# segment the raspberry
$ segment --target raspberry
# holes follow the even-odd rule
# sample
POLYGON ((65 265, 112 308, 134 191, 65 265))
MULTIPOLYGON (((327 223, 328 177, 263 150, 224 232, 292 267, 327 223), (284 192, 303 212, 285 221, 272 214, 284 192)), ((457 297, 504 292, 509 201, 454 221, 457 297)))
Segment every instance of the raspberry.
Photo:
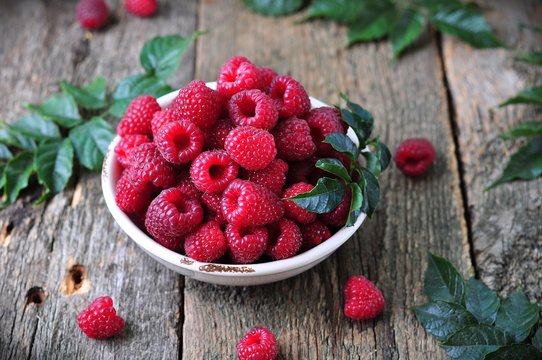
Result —
POLYGON ((237 345, 238 360, 275 360, 278 354, 278 350, 275 337, 271 331, 264 327, 258 327, 253 329, 242 338, 237 345))
POLYGON ((109 14, 107 4, 102 0, 81 0, 77 3, 76 10, 76 17, 81 26, 87 29, 92 30, 102 28, 107 22, 109 14))
POLYGON ((181 119, 186 119, 191 121, 203 131, 211 129, 221 114, 221 100, 217 92, 207 87, 203 81, 199 80, 193 80, 180 90, 172 105, 172 109, 176 116, 181 119))
POLYGON ((154 113, 160 111, 161 109, 156 100, 156 99, 150 96, 138 96, 129 105, 117 128, 117 133, 122 137, 132 134, 139 134, 148 136, 149 138, 152 136, 151 123, 154 113))
POLYGON ((327 225, 334 226, 343 226, 346 222, 347 217, 350 209, 351 199, 351 193, 350 189, 347 189, 345 196, 340 204, 332 211, 328 213, 320 214, 319 217, 322 222, 327 225))
POLYGON ((366 320, 373 319, 381 313, 385 305, 385 300, 380 290, 370 281, 363 276, 359 275, 360 276, 352 276, 346 283, 344 291, 344 310, 345 316, 355 320, 366 320))
POLYGON ((227 105, 229 116, 233 123, 238 126, 251 126, 266 130, 271 130, 276 124, 278 120, 278 112, 274 105, 274 102, 264 93, 256 88, 251 90, 244 90, 232 96, 227 105))
POLYGON ((294 116, 301 116, 308 112, 311 106, 309 98, 303 86, 291 77, 289 76, 276 76, 272 82, 269 89, 269 94, 271 98, 275 100, 275 104, 279 112, 279 116, 282 118, 288 118, 294 116))
POLYGON ((268 238, 268 230, 264 227, 241 227, 237 225, 229 224, 226 227, 225 233, 230 251, 230 257, 234 263, 245 264, 252 263, 259 259, 262 256, 266 249, 268 238))
POLYGON ((284 218, 279 220, 279 222, 272 224, 268 226, 269 237, 269 241, 267 249, 267 254, 276 260, 289 258, 295 255, 301 247, 303 239, 300 229, 293 221, 284 218))
POLYGON ((185 239, 184 236, 172 236, 161 235, 154 237, 154 240, 161 245, 173 251, 178 252, 183 248, 185 239))
POLYGON ((104 339, 112 337, 121 332, 125 325, 123 318, 117 315, 114 307, 113 306, 113 300, 108 296, 96 298, 86 309, 81 311, 77 317, 78 324, 81 330, 89 337, 93 339, 104 339))
POLYGON ((156 12, 157 8, 157 0, 124 0, 124 6, 127 12, 140 17, 147 17, 151 16, 156 12))
POLYGON ((151 119, 151 130, 154 139, 156 137, 160 128, 164 125, 171 122, 175 121, 180 120, 171 109, 167 109, 156 112, 151 119))
POLYGON ((239 167, 228 155, 224 150, 213 150, 204 152, 197 156, 190 168, 190 175, 195 187, 204 192, 220 193, 238 176, 239 167))
POLYGON ((266 93, 273 80, 278 75, 273 69, 269 68, 257 68, 257 72, 259 81, 259 88, 266 93))
POLYGON ((175 187, 181 190, 184 194, 188 196, 199 200, 200 199, 202 195, 201 193, 195 186, 188 175, 184 176, 181 176, 180 179, 175 187))
POLYGON ((411 138, 402 142, 397 149, 395 155, 395 161, 396 165, 405 175, 414 177, 419 176, 426 172, 436 158, 436 152, 433 146, 429 140, 422 138, 411 138))
POLYGON ((309 183, 309 177, 316 169, 315 164, 318 158, 312 157, 304 161, 298 162, 293 162, 289 163, 289 169, 287 175, 287 184, 294 184, 300 182, 304 182, 309 183))
POLYGON ((151 141, 147 136, 143 135, 136 134, 134 135, 127 135, 121 139, 115 147, 114 151, 117 159, 123 168, 130 168, 133 158, 133 150, 140 145, 144 143, 150 143, 151 141))
POLYGON ((229 223, 244 226, 254 226, 263 225, 275 222, 284 216, 284 206, 281 200, 269 190, 259 185, 245 180, 235 179, 224 192, 221 205, 223 214, 229 223))
POLYGON ((256 89, 260 85, 257 68, 249 60, 244 57, 237 56, 232 58, 222 65, 217 80, 217 91, 226 97, 229 98, 235 94, 243 90, 256 89))
POLYGON ((261 170, 250 171, 246 170, 244 172, 244 179, 245 179, 262 186, 270 190, 278 196, 280 196, 283 188, 286 181, 286 174, 288 171, 288 164, 280 159, 274 159, 268 166, 261 170))
POLYGON ((204 140, 204 136, 201 130, 191 122, 187 120, 179 120, 163 125, 160 129, 154 141, 162 156, 168 161, 177 165, 188 163, 201 153, 204 140))
POLYGON ((313 222, 305 225, 301 228, 302 235, 303 237, 302 250, 308 250, 318 245, 331 237, 331 233, 329 229, 325 225, 318 221, 313 222))
POLYGON ((120 179, 117 181, 115 195, 116 204, 125 214, 134 214, 142 212, 146 209, 152 200, 152 188, 141 190, 137 189, 130 179, 128 173, 124 172, 120 179))
POLYGON ((229 119, 225 118, 220 118, 215 124, 212 128, 205 132, 205 147, 208 149, 223 149, 224 145, 225 139, 229 132, 235 127, 229 119))
MULTIPOLYGON (((286 216, 302 224, 307 224, 315 221, 317 214, 313 212, 303 209, 297 205, 294 201, 290 200, 283 200, 285 207, 286 216)), ((295 196, 299 194, 307 192, 312 190, 313 186, 307 183, 300 182, 291 186, 284 191, 281 198, 286 198, 295 196)))
POLYGON ((144 189, 150 183, 151 183, 158 187, 167 188, 175 185, 177 178, 175 168, 163 158, 154 143, 145 143, 134 149, 132 165, 129 170, 130 178, 134 184, 138 189, 144 189))
POLYGON ((220 194, 206 192, 202 194, 201 199, 201 200, 208 209, 213 212, 218 213, 222 213, 221 206, 222 195, 220 194))
POLYGON ((276 150, 273 136, 267 131, 249 126, 242 126, 234 129, 227 135, 225 142, 225 149, 231 158, 245 169, 250 170, 259 170, 265 168, 276 157, 276 150))
POLYGON ((226 239, 219 225, 216 221, 210 221, 200 226, 199 229, 194 232, 187 237, 184 244, 184 248, 187 255, 195 260, 203 262, 211 262, 216 260, 223 256, 228 249, 226 239))
POLYGON ((333 156, 334 151, 330 144, 321 142, 330 134, 336 132, 346 134, 346 131, 344 127, 339 113, 331 108, 323 107, 311 110, 305 117, 306 120, 311 130, 311 134, 314 142, 317 148, 316 154, 323 157, 328 157, 333 156))
POLYGON ((306 121, 295 117, 293 117, 279 123, 272 133, 275 139, 275 143, 277 150, 277 156, 287 161, 299 161, 304 160, 312 156, 316 150, 316 146, 311 136, 311 131, 306 121))

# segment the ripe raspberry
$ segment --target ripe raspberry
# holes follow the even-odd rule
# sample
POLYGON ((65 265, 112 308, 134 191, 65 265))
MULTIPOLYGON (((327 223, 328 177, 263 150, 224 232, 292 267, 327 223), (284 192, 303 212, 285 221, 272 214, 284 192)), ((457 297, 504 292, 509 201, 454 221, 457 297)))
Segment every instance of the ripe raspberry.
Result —
POLYGON ((274 105, 274 102, 264 93, 256 88, 251 90, 244 90, 232 96, 227 105, 229 116, 233 123, 238 126, 251 126, 266 130, 271 130, 276 124, 278 120, 278 112, 274 105))
POLYGON ((163 125, 160 129, 154 141, 162 156, 168 161, 177 165, 188 163, 201 153, 204 141, 204 137, 203 133, 198 127, 188 120, 179 120, 163 125))
POLYGON ((242 126, 234 129, 227 135, 225 142, 225 149, 230 157, 236 162, 244 168, 248 170, 259 170, 267 167, 275 157, 277 153, 273 136, 267 131, 249 126, 242 126))
POLYGON ((253 171, 245 170, 243 178, 257 184, 262 186, 270 190, 278 196, 280 196, 286 181, 286 174, 288 171, 288 164, 280 159, 274 159, 268 166, 261 170, 257 170, 253 171))
POLYGON ((190 175, 194 184, 200 191, 218 193, 222 192, 233 180, 237 178, 239 167, 228 155, 224 150, 213 150, 204 152, 197 156, 190 168, 190 175))
POLYGON ((130 179, 138 189, 143 189, 151 183, 158 187, 167 188, 176 185, 177 177, 175 168, 163 158, 154 143, 145 143, 134 149, 132 159, 132 165, 129 170, 130 179))
POLYGON ((115 147, 114 151, 117 159, 121 166, 126 169, 130 167, 133 159, 133 150, 140 145, 144 143, 150 143, 151 141, 147 136, 143 135, 136 134, 134 135, 127 135, 121 139, 115 147))
POLYGON ((89 337, 93 339, 104 339, 112 337, 118 334, 124 328, 125 324, 123 318, 117 315, 114 307, 113 306, 113 300, 108 296, 96 298, 86 309, 81 311, 77 317, 78 324, 81 330, 89 337))
POLYGON ((342 201, 332 212, 321 214, 319 215, 319 219, 325 224, 331 226, 335 226, 339 227, 344 225, 346 222, 350 208, 351 200, 351 192, 349 188, 348 188, 342 201))
POLYGON ((264 227, 243 227, 236 225, 228 224, 225 231, 225 235, 227 240, 230 251, 230 257, 234 263, 243 264, 247 264, 252 263, 259 259, 263 254, 265 252, 268 240, 268 230, 264 227))
POLYGON ((203 262, 211 262, 216 260, 223 256, 228 249, 228 244, 218 222, 214 221, 210 221, 200 226, 198 229, 187 237, 184 244, 184 248, 187 255, 195 260, 203 262))
POLYGON ((215 124, 212 128, 205 132, 205 148, 210 149, 223 149, 225 140, 230 131, 235 127, 229 119, 225 118, 220 118, 215 124))
POLYGON ((115 192, 115 198, 117 206, 126 214, 134 214, 142 212, 146 209, 152 200, 152 194, 154 189, 149 188, 141 190, 137 189, 130 179, 128 173, 124 172, 120 179, 117 182, 115 192))
POLYGON ((396 165, 405 175, 414 177, 419 176, 426 172, 436 158, 436 152, 432 144, 427 139, 421 138, 411 138, 402 142, 397 149, 395 155, 395 161, 396 165))
MULTIPOLYGON (((303 209, 297 205, 294 201, 290 200, 283 200, 285 207, 286 216, 302 224, 307 224, 315 221, 317 214, 313 212, 303 209)), ((281 198, 286 198, 310 191, 314 188, 311 184, 300 182, 291 186, 284 191, 281 198)))
POLYGON ((288 118, 294 116, 301 116, 308 112, 311 106, 309 98, 303 86, 291 77, 289 76, 276 76, 272 82, 269 89, 269 94, 271 98, 275 100, 275 104, 279 112, 279 116, 282 118, 288 118))
POLYGON ((311 130, 311 134, 314 142, 317 148, 316 154, 323 157, 333 156, 334 150, 330 144, 321 142, 330 134, 336 132, 346 134, 346 131, 344 127, 339 113, 338 113, 331 108, 323 107, 311 110, 305 117, 306 120, 311 130))
POLYGON ((151 120, 151 127, 153 138, 157 136, 159 129, 164 125, 171 122, 175 121, 180 120, 171 109, 165 109, 160 111, 159 111, 154 114, 151 120))
POLYGON ((150 96, 138 96, 129 105, 117 128, 117 133, 122 137, 132 134, 139 134, 148 136, 149 138, 152 137, 151 123, 154 113, 160 111, 161 109, 156 100, 156 99, 150 96))
POLYGON ((185 239, 184 235, 178 236, 171 236, 159 235, 161 236, 154 237, 154 240, 161 245, 173 251, 178 252, 183 249, 185 239))
POLYGON ((127 12, 140 17, 147 17, 151 16, 156 12, 157 8, 157 0, 124 0, 124 6, 127 12))
POLYGON ((385 305, 385 300, 380 290, 370 281, 363 276, 359 275, 360 276, 352 276, 347 282, 344 291, 344 310, 345 316, 355 320, 366 320, 373 319, 381 313, 385 305))
POLYGON ((279 123, 272 133, 274 137, 277 150, 277 156, 287 161, 299 161, 304 160, 312 156, 316 150, 316 146, 311 136, 311 131, 306 121, 295 117, 292 117, 279 123))
POLYGON ((226 97, 229 98, 235 94, 243 90, 255 89, 259 87, 260 83, 256 66, 244 57, 237 56, 232 58, 222 65, 217 80, 217 91, 226 97))
POLYGON ((202 194, 195 186, 191 180, 188 173, 179 177, 179 181, 175 187, 181 190, 184 194, 188 196, 199 200, 201 198, 202 194))
POLYGON ((331 237, 331 232, 326 226, 317 220, 300 228, 303 236, 302 250, 308 250, 318 245, 331 237))
POLYGON ((268 226, 269 240, 267 250, 267 254, 276 260, 289 258, 297 254, 297 253, 301 247, 303 240, 301 231, 297 225, 292 221, 284 218, 275 223, 268 226))
POLYGON ((288 184, 294 184, 299 182, 303 182, 310 183, 309 178, 312 173, 316 170, 315 165, 317 159, 316 157, 312 157, 304 161, 298 162, 293 162, 289 163, 289 168, 286 179, 288 184))
POLYGON ((267 92, 274 78, 279 75, 272 69, 270 68, 264 68, 258 67, 257 70, 259 81, 260 86, 259 87, 262 91, 267 92))
POLYGON ((281 200, 269 190, 261 186, 245 180, 235 179, 227 188, 224 192, 221 205, 223 214, 229 223, 244 226, 254 226, 263 225, 275 222, 284 216, 284 206, 281 200))
POLYGON ((221 100, 217 92, 207 87, 203 81, 199 80, 193 80, 180 90, 172 105, 172 109, 176 116, 181 119, 186 119, 191 121, 203 131, 210 130, 218 119, 221 113, 221 100))
POLYGON ((253 329, 242 338, 237 345, 238 360, 275 360, 278 354, 278 350, 275 337, 271 331, 264 327, 258 327, 253 329))
POLYGON ((87 29, 93 30, 98 29, 104 26, 107 22, 109 14, 107 4, 102 0, 81 0, 77 3, 76 10, 76 17, 81 26, 87 29))
POLYGON ((201 196, 201 200, 207 209, 208 218, 218 222, 221 225, 225 225, 227 222, 222 212, 221 205, 222 195, 220 194, 206 192, 201 196))

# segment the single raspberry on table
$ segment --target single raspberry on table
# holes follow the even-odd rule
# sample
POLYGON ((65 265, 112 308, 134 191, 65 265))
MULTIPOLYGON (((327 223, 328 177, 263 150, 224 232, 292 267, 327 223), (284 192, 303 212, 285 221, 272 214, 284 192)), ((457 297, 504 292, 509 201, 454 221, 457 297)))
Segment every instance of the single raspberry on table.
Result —
POLYGON ((113 300, 108 296, 104 296, 96 299, 85 309, 81 311, 77 317, 78 324, 81 330, 89 337, 93 339, 104 339, 112 337, 118 334, 125 327, 125 323, 122 317, 118 316, 114 307, 113 306, 113 300))
POLYGON ((262 91, 267 92, 273 80, 278 74, 273 69, 269 68, 258 67, 257 72, 259 80, 259 87, 262 91))
POLYGON ((211 89, 201 80, 193 80, 180 90, 172 105, 172 110, 179 119, 185 119, 191 121, 203 131, 205 131, 213 127, 221 113, 221 107, 222 103, 219 95, 215 90, 211 89))
POLYGON ((244 90, 232 96, 227 105, 227 109, 231 120, 236 126, 251 126, 266 130, 270 130, 277 124, 278 118, 278 112, 273 101, 264 93, 257 89, 253 89, 249 90, 244 90))
POLYGON ((222 65, 217 80, 217 91, 226 97, 229 98, 235 94, 243 90, 256 89, 260 86, 257 67, 244 57, 238 56, 232 58, 222 65))
POLYGON ((268 230, 264 227, 244 227, 232 224, 228 224, 226 227, 225 234, 228 244, 230 257, 234 263, 243 264, 247 264, 252 263, 259 259, 264 253, 266 249, 268 241, 268 230))
POLYGON ((431 142, 424 138, 411 138, 402 142, 397 149, 395 155, 395 161, 396 165, 405 175, 415 177, 424 174, 432 164, 436 158, 436 152, 431 142))
POLYGON ((269 95, 275 102, 276 106, 279 111, 279 116, 282 118, 288 118, 294 116, 301 116, 309 112, 311 105, 309 97, 301 84, 291 77, 283 75, 275 77, 270 86, 269 91, 269 95))
POLYGON ((175 185, 177 178, 176 169, 168 162, 163 158, 154 143, 145 143, 134 149, 132 159, 132 164, 129 170, 129 176, 134 185, 139 189, 144 189, 151 183, 157 187, 167 188, 175 185))
POLYGON ((286 174, 288 171, 288 164, 284 161, 280 159, 274 159, 268 166, 263 169, 254 171, 246 170, 243 171, 243 178, 266 188, 273 192, 278 196, 282 195, 282 190, 286 181, 286 174))
POLYGON ((248 332, 239 342, 237 345, 238 360, 275 360, 278 354, 278 350, 275 337, 271 331, 264 327, 257 327, 248 332))
POLYGON ((316 150, 316 146, 312 138, 310 128, 305 120, 293 117, 279 123, 273 131, 272 133, 274 137, 277 151, 277 157, 287 161, 299 161, 304 160, 312 156, 316 150))
POLYGON ((154 141, 162 156, 168 161, 177 165, 185 164, 193 160, 200 154, 203 147, 204 139, 204 133, 194 124, 188 120, 179 120, 163 125, 158 132, 154 141))
POLYGON ((195 260, 203 262, 212 262, 222 257, 228 249, 226 238, 222 231, 218 222, 214 221, 210 221, 203 224, 195 231, 189 235, 187 237, 184 244, 184 248, 187 255, 195 260))
POLYGON ((292 221, 284 218, 275 223, 271 224, 267 226, 269 235, 269 238, 267 250, 267 254, 276 260, 289 258, 297 254, 301 247, 303 240, 301 231, 297 225, 292 221))
POLYGON ((104 0, 80 0, 76 6, 76 17, 81 26, 87 29, 92 30, 101 28, 108 22, 109 13, 107 5, 104 0))
POLYGON ((147 17, 151 16, 156 12, 157 8, 157 0, 124 0, 124 6, 127 12, 140 17, 147 17))
POLYGON ((284 206, 281 200, 273 193, 269 190, 252 182, 244 180, 236 179, 230 183, 224 192, 221 205, 222 211, 225 217, 229 223, 241 226, 256 226, 268 224, 278 221, 284 214, 284 206))
POLYGON ((132 134, 138 134, 145 135, 150 138, 152 137, 151 122, 153 115, 161 109, 154 97, 144 95, 135 98, 129 105, 117 128, 117 133, 122 137, 132 134))
POLYGON ((359 275, 357 276, 352 276, 346 283, 344 291, 344 310, 345 316, 355 320, 368 320, 377 317, 382 311, 385 305, 385 300, 380 290, 370 281, 363 276, 359 275))
POLYGON ((225 149, 230 157, 236 162, 244 168, 248 170, 259 170, 267 167, 275 157, 277 153, 273 136, 267 131, 249 126, 241 126, 230 131, 225 141, 225 149))
POLYGON ((345 225, 350 210, 351 200, 351 190, 348 188, 342 201, 334 210, 328 213, 324 213, 319 215, 319 219, 325 224, 331 226, 335 226, 339 227, 345 225))
POLYGON ((331 233, 327 226, 317 220, 313 222, 305 225, 301 227, 302 236, 303 236, 302 250, 308 250, 318 245, 331 237, 331 233))
POLYGON ((135 135, 127 135, 121 139, 115 147, 114 151, 117 159, 121 166, 126 169, 130 167, 133 160, 133 150, 140 145, 145 143, 149 143, 152 141, 145 135, 133 134, 135 135))
POLYGON ((181 120, 171 109, 166 109, 159 111, 154 114, 151 120, 151 130, 154 139, 157 135, 159 130, 162 126, 166 124, 174 121, 181 120))
MULTIPOLYGON (((303 209, 296 204, 293 200, 283 200, 285 206, 285 210, 286 216, 302 224, 306 224, 316 221, 317 214, 313 212, 303 209)), ((303 182, 299 182, 289 187, 283 192, 282 197, 283 199, 295 196, 299 194, 304 193, 311 191, 314 187, 313 185, 303 182)))
POLYGON ((212 150, 203 152, 195 158, 190 167, 190 176, 196 188, 203 192, 207 192, 220 193, 237 177, 239 169, 239 165, 233 161, 227 153, 223 150, 212 150))
POLYGON ((132 181, 131 181, 127 172, 125 171, 116 184, 115 193, 115 200, 118 207, 126 214, 136 214, 145 211, 152 200, 154 191, 152 184, 147 188, 141 190, 136 188, 132 181))
POLYGON ((314 142, 317 148, 316 154, 323 157, 333 156, 334 150, 330 144, 321 142, 330 134, 336 132, 346 134, 346 130, 343 124, 342 119, 338 110, 327 107, 322 107, 320 108, 312 109, 305 117, 306 120, 311 130, 311 134, 314 142))
POLYGON ((236 127, 234 125, 229 118, 220 118, 213 127, 205 132, 205 140, 204 144, 206 149, 223 149, 225 140, 230 131, 236 127))

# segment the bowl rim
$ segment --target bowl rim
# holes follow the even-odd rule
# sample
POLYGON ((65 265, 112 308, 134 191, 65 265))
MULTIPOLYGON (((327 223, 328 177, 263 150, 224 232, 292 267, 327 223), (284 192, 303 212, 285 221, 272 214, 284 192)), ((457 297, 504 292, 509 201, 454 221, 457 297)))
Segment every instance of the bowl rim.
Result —
MULTIPOLYGON (((119 166, 114 155, 114 149, 120 140, 118 134, 109 145, 103 164, 101 180, 102 190, 107 208, 121 229, 134 241, 148 253, 166 262, 173 267, 179 267, 195 273, 203 273, 226 277, 248 277, 281 274, 322 260, 337 249, 357 231, 365 219, 367 214, 361 213, 356 220, 353 226, 342 228, 325 241, 313 248, 296 255, 290 258, 262 263, 242 264, 227 264, 200 262, 191 258, 168 249, 158 243, 136 226, 134 222, 117 206, 115 199, 115 182, 113 174, 118 171, 119 166)), ((180 90, 176 90, 156 99, 162 108, 169 106, 180 90)), ((312 108, 329 106, 320 100, 310 97, 312 108)), ((349 128, 348 135, 353 141, 357 142, 353 131, 349 128)), ((207 86, 216 90, 216 82, 207 82, 207 86)))

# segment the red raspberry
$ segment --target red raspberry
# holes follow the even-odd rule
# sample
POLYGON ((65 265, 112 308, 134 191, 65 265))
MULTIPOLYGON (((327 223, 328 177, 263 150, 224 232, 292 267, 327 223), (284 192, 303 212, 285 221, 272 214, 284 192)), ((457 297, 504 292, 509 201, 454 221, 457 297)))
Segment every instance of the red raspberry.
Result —
POLYGON ((153 189, 150 188, 141 190, 137 189, 130 179, 128 173, 124 172, 120 179, 117 181, 115 195, 116 204, 125 214, 134 214, 144 212, 152 200, 152 195, 153 189))
POLYGON ((242 126, 234 129, 227 135, 225 142, 225 149, 231 158, 245 169, 250 170, 259 170, 267 167, 275 157, 277 153, 273 136, 267 131, 249 126, 242 126))
MULTIPOLYGON (((317 214, 313 212, 303 209, 297 205, 294 201, 290 200, 282 200, 284 201, 286 216, 302 224, 307 224, 315 221, 317 214)), ((300 182, 291 186, 284 191, 281 198, 286 198, 295 196, 299 194, 311 191, 315 187, 307 183, 300 182)))
POLYGON ((214 221, 210 221, 200 226, 199 229, 194 232, 187 237, 184 244, 184 248, 187 255, 195 260, 203 262, 211 262, 216 260, 223 256, 228 249, 228 244, 218 222, 214 221))
POLYGON ((284 206, 281 200, 269 190, 261 186, 245 180, 235 179, 224 192, 221 205, 223 213, 229 223, 244 226, 254 226, 263 225, 275 222, 284 216, 284 206))
POLYGON ((115 147, 114 151, 117 159, 123 168, 130 168, 133 158, 133 150, 140 145, 146 143, 150 143, 151 141, 147 136, 143 135, 136 134, 134 135, 127 135, 121 139, 115 147))
POLYGON ((147 17, 151 16, 156 12, 157 8, 157 0, 124 0, 124 6, 127 12, 140 17, 147 17))
POLYGON ((272 69, 270 68, 261 68, 260 66, 257 70, 259 81, 260 86, 259 87, 262 91, 267 92, 274 78, 279 75, 272 69))
POLYGON ((274 159, 268 166, 261 170, 250 171, 246 170, 244 172, 244 179, 245 179, 262 186, 270 190, 278 196, 280 196, 286 181, 286 174, 288 171, 288 164, 280 159, 274 159))
POLYGON ((177 165, 188 163, 201 153, 204 141, 204 136, 202 131, 190 121, 186 120, 179 120, 163 125, 160 129, 154 141, 162 156, 168 161, 177 165))
POLYGON ((220 118, 215 124, 212 128, 205 132, 205 147, 208 149, 223 149, 225 140, 230 131, 236 127, 233 124, 229 119, 225 118, 220 118))
POLYGON ((227 222, 222 212, 221 205, 222 195, 220 194, 206 192, 201 196, 201 200, 207 209, 208 218, 217 221, 220 225, 225 225, 227 222))
POLYGON ((302 250, 308 250, 318 245, 331 237, 331 233, 327 226, 316 220, 316 221, 301 227, 302 236, 303 236, 302 250))
POLYGON ((118 334, 125 327, 125 323, 122 317, 118 316, 114 307, 113 306, 113 300, 108 296, 96 298, 86 309, 81 311, 77 317, 78 324, 81 330, 89 337, 93 339, 104 339, 112 337, 118 334))
POLYGON ((278 120, 278 112, 274 105, 274 102, 264 93, 256 88, 251 90, 244 90, 232 96, 227 105, 229 116, 233 123, 238 126, 251 126, 266 130, 271 130, 276 124, 278 120))
POLYGON ((419 176, 426 172, 436 158, 436 152, 433 146, 429 140, 422 138, 411 138, 402 142, 397 149, 395 155, 395 161, 396 165, 405 175, 414 177, 419 176))
POLYGON ((275 337, 271 331, 264 327, 257 327, 248 332, 239 342, 237 345, 238 360, 275 360, 278 354, 278 350, 275 337))
POLYGON ((271 98, 275 100, 275 103, 279 111, 279 116, 282 118, 288 118, 294 116, 302 116, 310 110, 311 105, 309 97, 301 84, 289 76, 276 76, 272 82, 269 89, 269 94, 271 98))
POLYGON ((233 180, 237 178, 239 167, 228 155, 224 150, 213 150, 204 152, 197 156, 193 162, 190 169, 190 176, 195 186, 200 190, 205 192, 221 193, 233 180))
POLYGON ((222 65, 217 80, 217 91, 228 98, 243 90, 255 89, 259 87, 260 83, 256 66, 244 57, 237 56, 232 58, 222 65))
POLYGON ((190 120, 202 130, 204 131, 212 128, 219 117, 221 113, 221 100, 218 93, 206 86, 204 82, 200 80, 194 80, 180 90, 172 105, 172 109, 178 118, 190 120))
POLYGON ((292 257, 300 250, 303 240, 301 231, 297 225, 293 221, 283 218, 276 223, 268 225, 269 239, 267 250, 267 254, 276 260, 284 259, 292 257))
POLYGON ((247 228, 232 224, 228 224, 225 233, 230 251, 230 257, 234 263, 245 264, 252 263, 259 259, 263 254, 265 252, 268 240, 268 230, 264 227, 249 227, 247 228))
POLYGON ((279 123, 272 133, 274 137, 277 150, 277 156, 287 161, 299 161, 304 160, 312 156, 316 150, 316 146, 311 136, 311 130, 306 121, 295 117, 292 117, 279 123))
POLYGON ((317 155, 324 157, 328 157, 333 156, 334 150, 330 144, 321 142, 330 134, 336 132, 346 134, 346 131, 343 125, 340 115, 336 109, 325 107, 313 109, 305 116, 305 118, 311 130, 311 134, 314 142, 317 148, 317 155))
POLYGON ((184 194, 188 196, 199 200, 201 198, 202 194, 195 186, 191 180, 188 174, 186 176, 184 175, 180 177, 180 179, 175 187, 180 189, 184 194))
POLYGON ((332 211, 328 213, 320 214, 319 217, 322 222, 327 225, 332 226, 337 226, 339 227, 345 225, 350 209, 351 199, 351 192, 348 188, 342 201, 337 207, 337 208, 332 211))
POLYGON ((380 290, 370 281, 363 276, 359 275, 360 276, 352 276, 347 282, 344 291, 344 310, 345 316, 355 320, 368 320, 377 317, 382 311, 385 305, 385 300, 380 290))
POLYGON ((160 111, 159 111, 154 114, 151 120, 151 127, 153 138, 157 136, 159 129, 164 125, 171 122, 175 121, 180 120, 171 109, 165 109, 160 111))
POLYGON ((149 138, 152 136, 151 123, 154 113, 160 111, 161 109, 156 100, 156 99, 150 96, 138 96, 129 105, 117 128, 117 133, 122 137, 132 134, 139 134, 148 136, 149 138))
POLYGON ((102 0, 81 0, 77 3, 76 10, 76 17, 82 27, 92 30, 102 28, 107 22, 109 14, 107 4, 102 0))
POLYGON ((185 240, 184 235, 180 236, 171 236, 159 235, 161 236, 154 237, 154 240, 161 245, 171 250, 176 252, 180 252, 181 249, 183 249, 184 243, 185 240))
POLYGON ((308 180, 312 173, 316 170, 315 165, 317 159, 316 157, 312 157, 304 161, 298 162, 293 162, 289 163, 289 169, 287 175, 287 184, 294 184, 300 182, 304 182, 309 183, 310 181, 308 180))
POLYGON ((176 185, 177 177, 175 168, 163 158, 154 143, 145 143, 134 149, 132 165, 129 170, 130 178, 131 180, 138 189, 143 189, 151 183, 158 187, 167 188, 176 185))

